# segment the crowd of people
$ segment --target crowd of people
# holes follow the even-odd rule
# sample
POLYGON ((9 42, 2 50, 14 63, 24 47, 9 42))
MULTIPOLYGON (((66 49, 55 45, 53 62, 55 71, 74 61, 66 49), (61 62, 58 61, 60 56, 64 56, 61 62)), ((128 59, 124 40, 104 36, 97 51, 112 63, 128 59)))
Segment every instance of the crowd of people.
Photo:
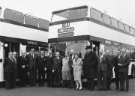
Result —
POLYGON ((5 87, 8 89, 14 88, 17 86, 37 86, 35 85, 43 86, 47 84, 48 87, 59 87, 70 88, 74 88, 77 90, 87 89, 92 90, 96 89, 101 90, 110 90, 110 86, 112 81, 112 75, 113 75, 112 71, 114 67, 115 74, 115 78, 116 90, 121 90, 121 91, 125 90, 128 91, 129 87, 128 72, 129 56, 127 56, 127 54, 121 52, 121 53, 117 55, 113 55, 107 54, 104 52, 99 52, 99 56, 93 49, 92 46, 86 46, 86 53, 83 59, 80 53, 65 53, 63 57, 60 53, 61 52, 49 53, 49 55, 45 55, 46 51, 42 51, 38 52, 33 49, 28 53, 30 54, 23 53, 22 56, 18 56, 16 52, 9 52, 8 56, 9 57, 5 59, 4 67, 5 73, 5 87))

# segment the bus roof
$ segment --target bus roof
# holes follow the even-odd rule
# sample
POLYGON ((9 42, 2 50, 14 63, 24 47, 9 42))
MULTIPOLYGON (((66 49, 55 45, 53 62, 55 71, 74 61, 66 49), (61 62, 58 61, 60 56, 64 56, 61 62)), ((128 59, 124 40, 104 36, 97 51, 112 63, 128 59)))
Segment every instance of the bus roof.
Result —
POLYGON ((44 31, 48 32, 49 30, 49 21, 45 19, 40 18, 26 14, 23 13, 12 9, 7 8, 3 8, 3 10, 0 6, 1 10, 0 8, 0 21, 9 23, 19 25, 26 27, 34 28, 35 29, 44 31))
POLYGON ((84 6, 74 7, 61 10, 55 11, 52 12, 53 16, 55 13, 55 15, 64 16, 62 17, 67 17, 67 15, 69 12, 69 11, 81 9, 87 9, 89 7, 85 5, 84 6))
POLYGON ((52 12, 52 19, 50 25, 51 26, 52 26, 65 23, 68 22, 77 22, 87 20, 87 21, 91 21, 98 24, 102 25, 106 27, 108 27, 112 29, 116 30, 120 32, 124 32, 122 33, 127 34, 135 37, 135 28, 130 25, 127 24, 103 12, 97 9, 90 7, 86 5, 84 5, 82 6, 69 8, 61 10, 55 11, 52 12), (54 17, 55 15, 59 17, 62 17, 62 19, 57 18, 57 19, 56 21, 54 17))
MULTIPOLYGON (((76 28, 76 27, 74 28, 78 30, 76 32, 76 30, 74 31, 75 35, 76 36, 81 35, 85 35, 96 36, 94 37, 98 40, 100 36, 103 40, 109 39, 110 41, 114 41, 122 43, 122 46, 126 46, 128 47, 130 46, 135 47, 133 42, 132 44, 132 39, 134 43, 135 33, 135 28, 129 25, 124 23, 117 19, 99 10, 88 6, 81 6, 77 7, 69 8, 52 12, 52 16, 50 26, 53 31, 51 32, 55 31, 56 34, 58 26, 58 25, 63 24, 69 23, 73 26, 77 26, 80 28, 76 28), (111 37, 112 36, 111 35, 117 37, 116 41, 115 38, 111 37), (81 33, 82 29, 83 29, 86 31, 81 33), (125 40, 125 38, 128 38, 128 37, 130 38, 125 40), (100 32, 102 30, 105 32, 100 32), (83 22, 84 21, 89 21, 87 22, 83 22), (119 36, 123 36, 124 37, 119 37, 119 36), (52 29, 55 28, 55 30, 52 29), (102 35, 105 34, 105 36, 102 35), (80 23, 81 22, 82 20, 82 23, 80 23), (92 28, 89 27, 91 26, 92 28), (98 28, 100 29, 95 29, 98 28), (77 23, 78 21, 79 23, 77 23), (56 28, 55 26, 56 24, 56 28), (108 34, 112 34, 110 35, 108 34), (98 38, 96 38, 97 36, 98 38), (58 20, 55 20, 56 19, 58 20), (82 27, 81 25, 82 24, 82 27), (86 28, 83 28, 84 27, 86 28), (105 33, 106 32, 108 33, 105 33), (123 39, 120 39, 121 38, 123 39)), ((58 37, 58 41, 60 40, 67 40, 66 36, 65 39, 64 38, 60 39, 58 37)), ((72 38, 69 39, 73 40, 72 38)), ((77 37, 72 37, 75 38, 77 37)))

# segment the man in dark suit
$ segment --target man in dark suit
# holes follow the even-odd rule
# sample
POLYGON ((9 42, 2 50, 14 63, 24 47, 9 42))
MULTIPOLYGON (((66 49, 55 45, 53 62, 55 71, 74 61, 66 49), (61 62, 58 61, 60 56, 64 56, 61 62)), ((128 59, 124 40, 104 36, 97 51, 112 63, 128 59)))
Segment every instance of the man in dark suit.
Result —
POLYGON ((38 82, 39 86, 43 86, 45 81, 45 77, 46 65, 46 59, 44 53, 44 51, 42 51, 41 50, 40 55, 38 58, 38 66, 37 64, 38 72, 38 82))
POLYGON ((35 86, 36 84, 36 73, 37 59, 37 55, 36 57, 34 49, 31 49, 30 55, 28 57, 28 61, 30 74, 30 86, 35 86))
POLYGON ((107 65, 108 63, 107 68, 107 90, 110 90, 110 86, 112 81, 113 73, 113 66, 117 63, 116 59, 117 61, 115 54, 114 56, 112 52, 110 55, 110 52, 107 56, 108 60, 107 65))
POLYGON ((86 53, 84 59, 83 69, 84 73, 84 78, 85 78, 89 81, 87 83, 89 84, 87 84, 90 90, 94 90, 95 85, 94 80, 97 76, 97 70, 98 62, 98 58, 95 52, 92 51, 92 46, 87 46, 86 49, 86 53))
POLYGON ((8 53, 8 58, 5 59, 4 67, 5 69, 5 74, 6 88, 8 89, 15 88, 16 84, 16 74, 15 63, 13 59, 13 53, 11 52, 8 53))
POLYGON ((20 56, 19 63, 19 75, 21 86, 26 86, 28 83, 28 73, 27 75, 28 69, 28 59, 26 55, 26 53, 22 53, 22 56, 20 56))
POLYGON ((71 88, 74 88, 74 80, 73 69, 72 64, 73 66, 73 61, 74 57, 72 52, 69 56, 69 61, 70 73, 71 76, 70 85, 71 88))
POLYGON ((118 58, 119 74, 121 75, 119 75, 120 77, 120 90, 122 91, 126 90, 127 92, 129 89, 129 85, 128 74, 128 70, 129 60, 128 56, 124 53, 125 54, 121 54, 118 58))
MULTIPOLYGON (((14 51, 12 54, 13 54, 13 61, 15 65, 15 73, 16 81, 20 80, 19 79, 19 72, 18 68, 19 62, 19 58, 18 53, 14 51)), ((18 85, 18 81, 17 84, 15 85, 18 85)))
POLYGON ((115 80, 116 90, 119 90, 119 71, 118 60, 118 56, 116 56, 113 58, 114 64, 114 68, 115 76, 115 80))
POLYGON ((62 77, 61 79, 62 71, 62 59, 59 52, 57 52, 56 51, 55 56, 53 59, 53 69, 52 70, 54 78, 53 81, 54 79, 54 86, 56 87, 60 87, 61 83, 61 81, 62 77))
POLYGON ((98 70, 98 86, 100 90, 107 90, 107 85, 108 81, 107 83, 108 68, 108 61, 109 63, 108 59, 108 55, 105 55, 105 52, 101 52, 100 55, 99 63, 98 70))
POLYGON ((52 73, 53 67, 53 60, 52 53, 49 53, 49 56, 47 58, 47 67, 46 65, 47 69, 47 83, 49 87, 52 87, 53 85, 53 71, 52 73))

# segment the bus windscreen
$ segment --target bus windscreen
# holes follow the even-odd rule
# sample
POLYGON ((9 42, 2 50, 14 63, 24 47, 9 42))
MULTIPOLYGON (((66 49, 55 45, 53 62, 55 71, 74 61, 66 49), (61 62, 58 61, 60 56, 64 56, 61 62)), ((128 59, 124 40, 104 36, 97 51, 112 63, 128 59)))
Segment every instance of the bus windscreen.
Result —
POLYGON ((61 10, 57 11, 55 11, 51 14, 53 14, 53 22, 62 20, 59 18, 60 19, 57 18, 56 20, 55 16, 60 17, 67 20, 74 19, 78 19, 86 17, 88 12, 88 7, 86 6, 80 6, 82 7, 77 7, 66 9, 61 10))

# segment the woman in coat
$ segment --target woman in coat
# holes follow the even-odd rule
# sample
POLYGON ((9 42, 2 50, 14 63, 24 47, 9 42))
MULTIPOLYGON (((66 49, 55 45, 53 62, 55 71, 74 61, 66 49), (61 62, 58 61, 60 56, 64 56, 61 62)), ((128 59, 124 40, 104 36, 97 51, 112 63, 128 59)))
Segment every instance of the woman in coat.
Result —
POLYGON ((81 78, 82 74, 82 63, 83 65, 82 60, 83 59, 79 58, 78 54, 75 54, 75 57, 73 61, 73 68, 74 80, 76 84, 76 89, 78 90, 82 90, 82 82, 81 78))
POLYGON ((63 87, 68 86, 66 85, 70 82, 68 81, 71 80, 70 68, 69 63, 69 59, 68 55, 64 55, 66 56, 62 59, 62 77, 63 83, 63 87))

